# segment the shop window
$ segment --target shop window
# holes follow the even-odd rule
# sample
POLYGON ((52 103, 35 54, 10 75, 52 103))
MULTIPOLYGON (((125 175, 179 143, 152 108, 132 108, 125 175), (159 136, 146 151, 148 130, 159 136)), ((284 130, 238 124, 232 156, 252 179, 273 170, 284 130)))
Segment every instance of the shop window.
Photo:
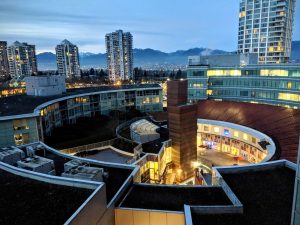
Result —
POLYGON ((218 127, 214 127, 214 131, 215 133, 219 133, 220 132, 220 128, 218 127))
POLYGON ((237 138, 239 137, 239 132, 238 131, 234 131, 234 137, 238 137, 237 138))
POLYGON ((224 129, 224 135, 226 136, 230 136, 230 131, 228 129, 224 129))

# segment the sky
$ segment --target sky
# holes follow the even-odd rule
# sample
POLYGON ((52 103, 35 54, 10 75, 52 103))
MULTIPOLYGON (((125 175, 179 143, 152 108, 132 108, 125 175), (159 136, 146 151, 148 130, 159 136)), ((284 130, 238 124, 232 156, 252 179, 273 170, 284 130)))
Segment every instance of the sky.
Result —
MULTIPOLYGON (((134 48, 150 48, 168 52, 198 47, 204 47, 229 51, 235 51, 237 47, 238 22, 239 0, 104 0, 0 0, 0 40, 5 40, 10 44, 16 40, 36 45, 37 52, 55 51, 55 46, 65 38, 78 46, 80 52, 105 52, 105 34, 119 29, 131 32, 133 36, 134 48)), ((300 5, 296 7, 293 40, 300 40, 300 5)))

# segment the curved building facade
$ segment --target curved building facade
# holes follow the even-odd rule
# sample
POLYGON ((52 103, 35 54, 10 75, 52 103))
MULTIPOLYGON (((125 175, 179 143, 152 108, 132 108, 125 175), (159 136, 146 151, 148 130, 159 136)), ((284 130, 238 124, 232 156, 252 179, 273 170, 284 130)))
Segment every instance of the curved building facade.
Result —
POLYGON ((51 135, 53 128, 62 126, 66 124, 76 123, 76 120, 81 117, 91 117, 97 115, 108 115, 111 110, 119 110, 123 111, 132 108, 145 112, 162 111, 162 88, 158 85, 127 85, 121 86, 105 87, 92 89, 74 90, 62 95, 47 97, 36 97, 24 95, 1 98, 0 103, 1 107, 0 112, 0 147, 25 144, 37 141, 42 141, 45 135, 51 135))

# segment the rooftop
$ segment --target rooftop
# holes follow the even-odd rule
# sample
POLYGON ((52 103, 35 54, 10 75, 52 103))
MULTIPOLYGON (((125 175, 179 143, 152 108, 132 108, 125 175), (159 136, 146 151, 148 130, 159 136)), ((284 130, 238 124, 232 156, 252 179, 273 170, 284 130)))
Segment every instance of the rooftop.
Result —
MULTIPOLYGON (((108 172, 109 177, 104 180, 104 181, 106 185, 106 190, 107 204, 111 200, 123 184, 125 181, 130 175, 132 171, 132 168, 120 168, 112 166, 89 163, 90 166, 94 167, 103 168, 105 172, 108 172)), ((56 173, 59 176, 63 171, 64 173, 64 164, 70 160, 70 158, 66 158, 61 156, 57 154, 55 154, 49 151, 45 151, 45 153, 42 151, 38 152, 35 153, 39 156, 41 156, 50 159, 52 159, 54 162, 56 173)))
POLYGON ((89 93, 94 92, 108 91, 119 90, 124 89, 124 90, 128 89, 149 88, 158 88, 161 86, 158 84, 137 84, 133 85, 109 86, 94 87, 73 89, 68 89, 67 92, 61 95, 51 96, 45 97, 35 96, 19 95, 11 96, 3 98, 0 98, 0 116, 9 116, 23 114, 33 113, 34 109, 38 106, 46 102, 60 98, 89 93))
POLYGON ((198 187, 182 186, 146 185, 134 184, 129 191, 122 202, 121 201, 120 207, 129 208, 154 209, 153 210, 180 211, 184 211, 184 204, 191 205, 230 205, 232 204, 226 195, 221 187, 198 187))
POLYGON ((110 162, 114 163, 127 164, 127 162, 131 160, 133 157, 119 153, 110 148, 105 148, 107 149, 96 150, 98 149, 86 151, 77 153, 76 156, 83 157, 81 158, 86 158, 101 161, 110 162))
POLYGON ((0 224, 15 224, 32 225, 36 224, 51 225, 64 224, 67 220, 92 193, 94 190, 51 184, 14 175, 3 170, 0 170, 0 191, 1 189, 0 198, 1 205, 6 207, 0 207, 0 224))
POLYGON ((258 171, 238 171, 230 173, 220 172, 223 178, 243 205, 244 209, 244 214, 239 215, 235 214, 226 214, 199 215, 192 211, 193 225, 258 225, 256 224, 265 225, 290 225, 290 221, 292 209, 295 175, 295 171, 286 167, 282 166, 281 167, 271 168, 258 171))

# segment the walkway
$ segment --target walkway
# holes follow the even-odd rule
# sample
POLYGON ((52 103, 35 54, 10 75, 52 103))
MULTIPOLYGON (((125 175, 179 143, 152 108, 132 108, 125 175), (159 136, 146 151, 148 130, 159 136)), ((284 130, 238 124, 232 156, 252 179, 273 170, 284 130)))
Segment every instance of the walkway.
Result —
MULTIPOLYGON (((203 159, 211 161, 214 166, 231 166, 238 163, 236 161, 233 157, 233 156, 227 153, 214 151, 215 150, 208 150, 206 151, 205 151, 204 155, 199 156, 199 158, 203 158, 203 159)), ((244 160, 239 160, 238 166, 239 165, 251 164, 248 161, 244 160)))

